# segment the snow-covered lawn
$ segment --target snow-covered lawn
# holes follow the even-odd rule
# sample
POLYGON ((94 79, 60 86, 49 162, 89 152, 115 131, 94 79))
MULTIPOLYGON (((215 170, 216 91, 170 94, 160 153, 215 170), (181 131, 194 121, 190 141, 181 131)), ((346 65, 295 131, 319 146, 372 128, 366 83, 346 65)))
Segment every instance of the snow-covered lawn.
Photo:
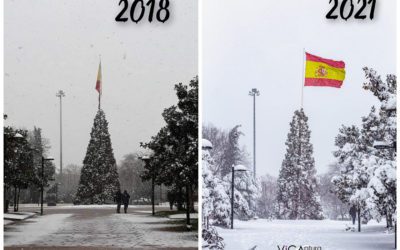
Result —
POLYGON ((224 239, 225 245, 225 249, 238 249, 242 250, 257 246, 256 250, 261 250, 278 249, 278 245, 282 249, 283 245, 289 246, 294 245, 298 247, 290 249, 297 249, 301 246, 319 246, 324 250, 379 250, 394 249, 394 233, 386 233, 385 223, 370 222, 368 225, 362 225, 362 233, 345 231, 346 225, 350 225, 350 222, 325 220, 320 221, 304 220, 290 221, 278 220, 268 221, 270 220, 258 219, 260 220, 242 221, 234 220, 234 230, 218 228, 218 231, 224 239))
POLYGON ((29 219, 23 225, 19 224, 8 225, 8 230, 4 232, 4 246, 21 245, 25 245, 30 244, 42 238, 52 234, 56 232, 64 225, 65 219, 71 215, 69 214, 54 214, 50 215, 46 215, 29 219))
MULTIPOLYGON (((168 218, 173 219, 186 219, 186 214, 184 213, 179 213, 181 214, 177 214, 169 215, 168 218)), ((198 214, 196 213, 190 213, 190 218, 193 219, 198 219, 198 214)))
MULTIPOLYGON (((178 224, 173 224, 173 220, 166 218, 154 217, 143 215, 126 216, 123 214, 113 214, 114 218, 125 221, 132 225, 135 225, 135 229, 142 234, 140 246, 146 246, 152 248, 163 248, 186 247, 190 247, 197 248, 198 242, 197 231, 193 231, 177 232, 175 228, 181 226, 178 224)), ((126 244, 127 248, 132 245, 126 244)))
POLYGON ((19 213, 5 213, 4 215, 4 219, 11 220, 23 220, 34 216, 37 213, 25 212, 21 212, 19 213))

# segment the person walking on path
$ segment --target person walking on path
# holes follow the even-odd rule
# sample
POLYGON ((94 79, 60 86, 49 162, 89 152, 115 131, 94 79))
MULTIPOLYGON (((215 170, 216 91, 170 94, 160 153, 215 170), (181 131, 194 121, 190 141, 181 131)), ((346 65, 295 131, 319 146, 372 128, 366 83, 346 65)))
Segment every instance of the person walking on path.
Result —
POLYGON ((124 213, 127 213, 128 206, 129 202, 130 196, 125 189, 124 192, 122 196, 122 201, 124 205, 124 213))
POLYGON ((350 208, 349 213, 351 216, 353 225, 355 225, 356 213, 357 212, 356 209, 355 205, 354 205, 350 208))
POLYGON ((118 190, 115 197, 114 198, 114 202, 118 203, 117 204, 117 213, 120 213, 120 209, 122 201, 122 194, 120 190, 118 190))

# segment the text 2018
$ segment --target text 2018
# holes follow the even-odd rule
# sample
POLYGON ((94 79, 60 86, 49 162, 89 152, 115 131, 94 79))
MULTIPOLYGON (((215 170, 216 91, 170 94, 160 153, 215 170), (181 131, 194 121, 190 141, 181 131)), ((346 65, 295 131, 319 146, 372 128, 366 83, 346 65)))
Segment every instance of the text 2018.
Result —
MULTIPOLYGON (((148 16, 148 21, 151 22, 153 21, 155 7, 157 0, 148 0, 145 5, 144 0, 134 0, 130 8, 130 18, 133 22, 137 23, 143 19, 146 9, 147 5, 149 9, 148 16)), ((158 5, 159 7, 156 13, 156 18, 158 22, 163 22, 167 21, 170 15, 169 8, 168 10, 169 4, 169 0, 158 0, 158 5)), ((123 17, 129 6, 128 0, 120 0, 119 5, 123 5, 122 9, 115 19, 118 22, 124 22, 128 21, 128 17, 123 17)))
MULTIPOLYGON (((356 11, 354 17, 356 19, 365 19, 367 16, 364 12, 367 5, 370 5, 370 9, 369 18, 372 20, 374 17, 375 8, 376 4, 376 0, 357 0, 357 5, 360 6, 356 11)), ((339 13, 341 18, 347 21, 353 14, 355 10, 355 7, 353 3, 353 0, 342 0, 340 5, 340 9, 339 13)), ((327 13, 326 18, 329 19, 337 19, 338 15, 334 13, 337 8, 338 8, 339 4, 339 0, 330 0, 329 3, 333 2, 333 6, 331 10, 327 13)))

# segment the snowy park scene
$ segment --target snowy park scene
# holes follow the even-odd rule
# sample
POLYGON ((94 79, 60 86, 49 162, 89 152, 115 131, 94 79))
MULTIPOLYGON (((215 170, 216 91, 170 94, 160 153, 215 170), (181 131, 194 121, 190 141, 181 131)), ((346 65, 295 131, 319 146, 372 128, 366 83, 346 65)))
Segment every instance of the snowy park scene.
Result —
POLYGON ((396 235, 397 214, 396 201, 396 91, 397 85, 396 70, 395 1, 380 2, 380 19, 366 23, 323 20, 320 11, 327 7, 325 1, 282 1, 271 3, 267 1, 256 1, 257 5, 233 4, 222 21, 219 15, 231 1, 205 1, 203 24, 203 95, 202 138, 202 249, 216 249, 339 250, 388 250, 397 248, 396 235), (379 52, 371 51, 372 47, 379 47, 379 52))
POLYGON ((164 25, 145 23, 139 25, 115 22, 115 16, 120 8, 115 1, 51 1, 6 0, 4 6, 4 103, 3 128, 4 140, 3 245, 7 249, 197 249, 198 245, 198 110, 197 35, 197 4, 189 1, 175 1, 173 18, 164 25))

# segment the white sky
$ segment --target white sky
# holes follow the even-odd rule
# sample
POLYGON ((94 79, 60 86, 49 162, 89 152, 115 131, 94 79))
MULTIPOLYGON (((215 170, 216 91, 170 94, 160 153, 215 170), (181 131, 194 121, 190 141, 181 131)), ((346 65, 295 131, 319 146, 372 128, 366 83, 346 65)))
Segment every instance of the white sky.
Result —
POLYGON ((314 0, 274 1, 205 0, 203 7, 202 53, 203 57, 203 124, 211 123, 226 130, 240 123, 245 134, 241 141, 252 155, 252 98, 247 93, 254 87, 258 88, 262 94, 257 98, 257 170, 259 175, 267 173, 277 176, 286 150, 285 143, 294 111, 300 107, 303 63, 303 49, 318 56, 336 60, 343 60, 346 64, 346 79, 341 89, 316 87, 305 87, 304 92, 304 109, 309 118, 309 122, 317 171, 321 173, 327 170, 327 165, 333 161, 334 139, 341 125, 361 124, 361 117, 368 114, 371 106, 378 103, 371 93, 361 89, 365 78, 361 67, 368 66, 374 68, 385 78, 386 73, 396 73, 396 11, 395 0, 377 1, 375 20, 328 20, 324 17, 330 9, 329 1, 314 0))
POLYGON ((67 92, 63 102, 63 166, 72 163, 81 164, 85 155, 97 106, 98 95, 95 88, 100 53, 102 58, 103 82, 102 108, 105 110, 116 160, 119 162, 125 154, 138 150, 140 141, 148 141, 164 124, 161 114, 163 110, 177 102, 173 85, 180 82, 187 83, 197 74, 197 5, 194 1, 180 0, 170 1, 170 19, 165 23, 158 23, 154 17, 153 23, 148 23, 146 15, 138 25, 130 21, 124 24, 115 22, 115 17, 121 9, 118 5, 118 1, 100 0, 35 0, 20 0, 16 1, 6 0, 4 8, 4 112, 9 116, 4 124, 32 130, 35 125, 43 129, 43 136, 49 139, 52 147, 50 153, 55 159, 56 166, 59 167, 59 100, 55 95, 60 88, 67 92))

